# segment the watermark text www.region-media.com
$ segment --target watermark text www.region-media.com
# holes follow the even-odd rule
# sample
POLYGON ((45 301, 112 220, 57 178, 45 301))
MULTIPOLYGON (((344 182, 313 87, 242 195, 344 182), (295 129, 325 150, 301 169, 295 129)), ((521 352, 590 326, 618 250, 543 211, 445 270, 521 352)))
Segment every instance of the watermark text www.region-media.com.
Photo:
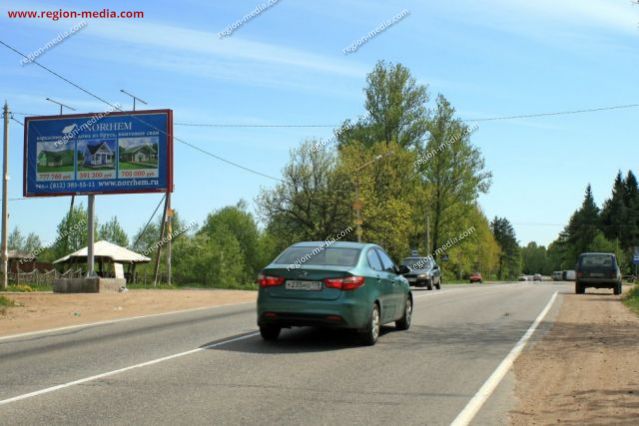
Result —
POLYGON ((117 11, 105 8, 100 10, 68 10, 64 9, 50 10, 9 10, 7 13, 9 18, 14 19, 47 19, 55 21, 62 19, 139 19, 144 18, 144 11, 139 11, 123 10, 117 11))

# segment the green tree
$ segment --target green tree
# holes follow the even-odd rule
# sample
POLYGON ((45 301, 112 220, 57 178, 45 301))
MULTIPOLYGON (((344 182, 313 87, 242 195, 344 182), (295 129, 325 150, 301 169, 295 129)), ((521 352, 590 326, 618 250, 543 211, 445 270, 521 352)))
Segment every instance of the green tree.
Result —
POLYGON ((521 248, 522 272, 527 275, 539 273, 549 275, 552 271, 547 258, 547 251, 545 247, 541 246, 534 242, 530 242, 527 246, 521 248))
MULTIPOLYGON (((418 183, 414 170, 407 166, 415 163, 415 153, 402 148, 399 144, 392 142, 388 144, 377 144, 369 148, 354 144, 345 147, 341 150, 338 174, 343 182, 348 182, 352 185, 359 185, 359 202, 361 206, 361 217, 362 241, 372 242, 382 245, 397 260, 411 251, 409 245, 413 213, 416 206, 414 193, 418 183)), ((358 201, 355 192, 351 186, 349 193, 342 197, 342 202, 346 208, 358 201)), ((343 230, 351 229, 345 239, 356 240, 356 227, 353 219, 343 230)))
POLYGON ((279 236, 286 245, 298 240, 323 240, 337 234, 351 224, 351 207, 343 198, 352 192, 352 182, 336 173, 337 159, 336 154, 321 146, 318 150, 314 140, 304 142, 301 147, 292 150, 290 160, 284 169, 282 181, 275 188, 262 190, 257 200, 260 215, 267 224, 269 230, 279 236))
POLYGON ((416 147, 421 144, 428 130, 428 111, 426 107, 428 100, 427 86, 419 85, 406 67, 400 64, 395 64, 379 61, 372 72, 367 76, 367 86, 365 90, 366 99, 365 106, 368 115, 354 123, 348 120, 336 131, 340 147, 353 143, 362 144, 367 147, 382 142, 388 144, 395 141, 402 147, 416 147))
POLYGON ((225 227, 219 227, 213 236, 202 232, 192 237, 182 238, 175 245, 175 250, 173 274, 175 281, 185 285, 192 284, 203 285, 209 287, 234 288, 246 283, 246 268, 240 244, 232 233, 225 227))
POLYGON ((127 234, 123 229, 119 223, 116 216, 112 216, 111 220, 100 226, 98 233, 98 239, 107 241, 122 247, 128 247, 129 243, 127 234))
POLYGON ((506 278, 512 279, 520 273, 521 258, 519 244, 517 241, 514 229, 511 223, 505 218, 495 217, 490 225, 494 236, 501 249, 498 264, 498 271, 497 275, 500 280, 506 278))
MULTIPOLYGON (((70 212, 66 214, 57 227, 57 236, 54 244, 52 245, 53 253, 56 259, 62 257, 87 245, 87 233, 88 215, 86 210, 82 204, 74 207, 70 212)), ((98 228, 96 218, 96 229, 98 228)), ((97 231, 95 236, 97 237, 97 231)))
POLYGON ((592 193, 592 187, 588 185, 585 193, 584 200, 581 207, 572 215, 567 228, 567 242, 571 250, 570 255, 573 265, 580 253, 589 251, 595 238, 600 231, 601 222, 600 221, 600 211, 594 200, 592 193))
MULTIPOLYGON (((624 194, 625 214, 623 218, 625 222, 621 236, 618 238, 622 245, 622 247, 630 253, 633 251, 634 247, 639 246, 639 186, 636 177, 632 171, 629 171, 624 182, 624 194)), ((609 239, 616 237, 607 235, 609 239)))
POLYGON ((241 201, 235 206, 228 206, 209 214, 207 218, 198 233, 207 235, 212 238, 219 233, 228 232, 233 235, 239 245, 243 260, 243 264, 247 266, 245 273, 244 279, 247 283, 252 280, 260 267, 265 265, 260 265, 261 261, 258 252, 259 232, 255 221, 252 214, 247 211, 247 207, 245 201, 241 201))
POLYGON ((472 131, 465 123, 458 119, 454 118, 454 109, 446 99, 440 95, 437 100, 437 106, 435 116, 429 126, 430 134, 428 142, 422 155, 429 153, 437 153, 426 161, 420 164, 420 173, 425 184, 430 186, 431 198, 428 203, 431 207, 431 214, 433 226, 433 247, 437 248, 440 243, 459 230, 457 224, 468 208, 476 202, 480 193, 486 193, 490 186, 492 174, 485 170, 485 163, 480 150, 471 143, 470 138, 472 131))
POLYGON ((25 243, 25 239, 18 227, 16 226, 9 234, 7 238, 7 246, 9 250, 22 251, 25 243))
POLYGON ((626 184, 620 170, 614 182, 611 198, 605 201, 601 213, 601 223, 603 232, 606 238, 622 240, 627 229, 627 218, 628 214, 627 209, 626 184))

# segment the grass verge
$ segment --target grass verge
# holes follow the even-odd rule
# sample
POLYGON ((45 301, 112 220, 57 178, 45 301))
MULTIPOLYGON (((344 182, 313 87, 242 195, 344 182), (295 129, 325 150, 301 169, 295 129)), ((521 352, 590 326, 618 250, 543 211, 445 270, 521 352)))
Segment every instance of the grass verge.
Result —
POLYGON ((16 303, 12 300, 4 296, 0 295, 0 316, 2 316, 6 315, 7 309, 8 307, 12 307, 16 306, 16 303))
POLYGON ((639 285, 635 285, 631 290, 624 295, 622 299, 624 304, 630 309, 634 312, 639 315, 639 285))
POLYGON ((232 285, 226 284, 215 286, 206 286, 200 283, 189 283, 181 285, 169 285, 164 283, 160 283, 154 287, 152 283, 146 284, 135 284, 127 284, 127 288, 131 290, 138 289, 168 290, 193 289, 212 289, 242 290, 255 291, 258 289, 257 284, 253 283, 241 284, 234 284, 232 285))

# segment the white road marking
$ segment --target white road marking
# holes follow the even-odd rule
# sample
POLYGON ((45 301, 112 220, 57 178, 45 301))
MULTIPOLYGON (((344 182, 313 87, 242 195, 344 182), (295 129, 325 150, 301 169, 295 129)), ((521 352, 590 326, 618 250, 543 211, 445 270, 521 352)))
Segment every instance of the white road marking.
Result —
POLYGON ((552 296, 550 300, 527 331, 508 354, 465 407, 459 414, 451 424, 451 426, 464 426, 469 425, 479 411, 492 394, 508 372, 539 325, 548 313, 557 297, 558 290, 552 296))
POLYGON ((133 320, 157 317, 161 316, 193 312, 202 310, 213 309, 231 306, 238 306, 246 304, 255 304, 256 302, 252 301, 250 302, 231 303, 213 306, 209 306, 172 311, 145 315, 108 320, 91 323, 87 323, 50 329, 23 333, 4 336, 0 336, 0 341, 18 338, 28 337, 41 334, 46 334, 83 328, 87 328, 96 326, 113 324, 133 320))
POLYGON ((10 398, 4 400, 0 400, 0 406, 49 393, 50 393, 77 385, 100 379, 115 375, 132 370, 160 363, 166 361, 190 355, 206 350, 211 349, 227 344, 251 338, 259 335, 259 332, 254 332, 249 334, 225 340, 206 346, 179 353, 159 358, 149 361, 92 376, 69 382, 47 388, 21 395, 10 398))

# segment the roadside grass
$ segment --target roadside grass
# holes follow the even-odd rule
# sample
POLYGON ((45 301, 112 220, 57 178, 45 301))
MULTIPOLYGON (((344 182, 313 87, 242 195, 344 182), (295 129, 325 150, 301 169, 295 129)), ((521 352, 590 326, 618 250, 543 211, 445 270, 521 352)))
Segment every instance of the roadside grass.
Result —
POLYGON ((240 290, 255 291, 258 289, 257 284, 253 283, 239 284, 224 284, 213 286, 206 286, 201 283, 189 283, 178 285, 169 285, 165 283, 158 283, 158 285, 154 287, 152 283, 142 284, 136 284, 132 283, 127 285, 127 288, 131 290, 145 289, 156 290, 172 290, 205 289, 221 289, 240 290))
POLYGON ((628 308, 634 312, 639 315, 639 285, 635 285, 632 289, 623 296, 622 301, 628 308))
POLYGON ((6 315, 7 309, 7 308, 16 306, 16 303, 12 300, 4 296, 0 295, 0 316, 2 316, 6 315))
POLYGON ((52 285, 48 284, 42 284, 25 283, 21 284, 13 284, 8 286, 6 290, 0 290, 0 291, 13 292, 49 292, 53 291, 52 285))

